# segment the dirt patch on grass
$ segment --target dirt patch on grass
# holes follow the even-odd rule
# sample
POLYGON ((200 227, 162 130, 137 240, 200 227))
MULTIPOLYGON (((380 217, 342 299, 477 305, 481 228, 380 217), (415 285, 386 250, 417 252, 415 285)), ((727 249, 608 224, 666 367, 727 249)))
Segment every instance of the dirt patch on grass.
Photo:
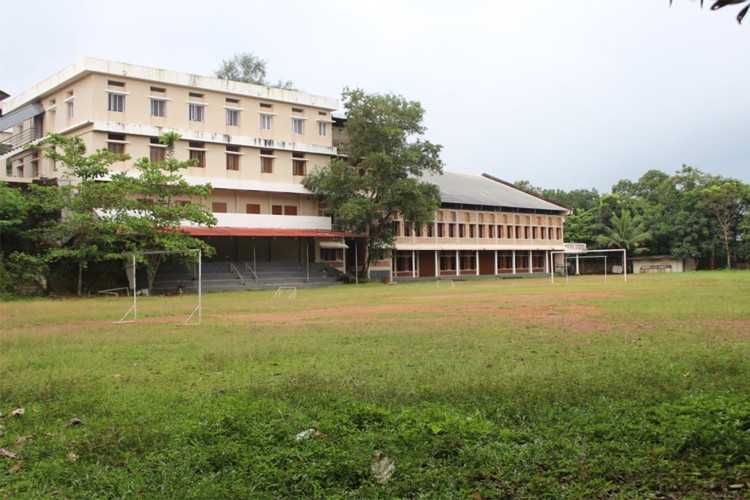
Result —
POLYGON ((457 294, 413 297, 407 302, 399 304, 367 305, 350 306, 292 312, 222 315, 223 320, 247 321, 259 326, 270 327, 283 325, 288 326, 316 323, 321 324, 352 322, 384 322, 397 324, 401 322, 419 321, 427 325, 448 322, 475 321, 485 318, 495 321, 499 318, 506 318, 510 321, 527 325, 545 325, 556 324, 567 331, 581 332, 606 331, 614 326, 601 318, 601 309, 595 305, 571 303, 570 300, 608 297, 606 294, 583 293, 565 296, 566 302, 560 302, 560 297, 553 294, 514 296, 497 295, 463 296, 457 294))

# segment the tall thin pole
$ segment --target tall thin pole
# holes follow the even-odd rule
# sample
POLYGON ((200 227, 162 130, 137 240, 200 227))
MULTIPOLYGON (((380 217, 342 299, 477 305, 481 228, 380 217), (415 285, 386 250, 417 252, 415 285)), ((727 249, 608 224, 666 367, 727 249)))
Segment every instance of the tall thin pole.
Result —
POLYGON ((136 257, 134 253, 132 256, 133 282, 133 293, 134 303, 133 307, 134 315, 134 322, 137 318, 137 297, 136 264, 136 257))
POLYGON ((357 238, 354 240, 355 244, 355 250, 354 254, 355 258, 355 284, 358 284, 358 276, 359 272, 358 263, 358 247, 359 247, 357 238))
POLYGON ((202 250, 198 249, 198 278, 199 276, 198 283, 198 307, 199 323, 202 322, 202 250))

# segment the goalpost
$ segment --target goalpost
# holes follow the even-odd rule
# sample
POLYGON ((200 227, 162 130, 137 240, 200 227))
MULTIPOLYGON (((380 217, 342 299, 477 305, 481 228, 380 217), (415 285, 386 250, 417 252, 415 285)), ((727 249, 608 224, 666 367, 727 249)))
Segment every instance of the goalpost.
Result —
POLYGON ((190 249, 186 250, 164 251, 128 252, 121 254, 125 257, 131 257, 131 262, 132 268, 128 273, 132 273, 133 303, 131 307, 120 320, 115 322, 116 324, 129 323, 133 323, 137 321, 138 294, 136 277, 137 273, 137 257, 141 256, 156 255, 179 254, 195 254, 197 261, 197 306, 182 324, 185 325, 196 325, 201 323, 202 319, 202 251, 199 249, 190 249), (132 314, 132 319, 125 319, 131 316, 132 314))
POLYGON ((573 252, 559 251, 550 252, 550 258, 552 262, 552 272, 550 273, 551 281, 554 285, 555 255, 563 255, 566 283, 568 280, 567 261, 571 259, 595 259, 599 258, 604 260, 604 280, 607 281, 607 255, 587 255, 590 254, 595 254, 613 252, 617 252, 622 253, 622 267, 623 281, 627 283, 627 264, 626 249, 597 249, 595 250, 582 250, 573 252))

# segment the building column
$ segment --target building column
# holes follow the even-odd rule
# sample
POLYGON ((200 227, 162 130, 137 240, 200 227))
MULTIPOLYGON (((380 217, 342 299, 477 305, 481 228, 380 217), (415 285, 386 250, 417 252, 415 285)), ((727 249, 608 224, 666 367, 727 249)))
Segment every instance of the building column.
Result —
POLYGON ((576 254, 576 270, 575 274, 578 275, 580 275, 580 266, 579 268, 580 263, 579 254, 576 254))
POLYGON ((480 274, 480 269, 479 252, 477 249, 475 252, 475 259, 476 275, 479 276, 480 274))
POLYGON ((439 251, 435 249, 434 253, 435 263, 435 275, 438 279, 441 275, 439 257, 439 251))
POLYGON ((498 275, 498 252, 496 249, 494 252, 494 275, 498 275))
POLYGON ((528 265, 529 266, 528 269, 530 274, 533 274, 533 251, 531 250, 529 250, 528 255, 528 260, 529 258, 528 265))
POLYGON ((416 278, 416 253, 413 249, 412 252, 412 278, 416 278))
POLYGON ((516 274, 516 251, 514 250, 512 250, 512 274, 516 274))
POLYGON ((460 260, 459 255, 460 251, 456 249, 455 254, 455 258, 456 276, 459 276, 460 274, 460 260))
POLYGON ((545 272, 547 275, 550 271, 549 263, 550 253, 549 251, 545 251, 544 253, 545 257, 545 272))

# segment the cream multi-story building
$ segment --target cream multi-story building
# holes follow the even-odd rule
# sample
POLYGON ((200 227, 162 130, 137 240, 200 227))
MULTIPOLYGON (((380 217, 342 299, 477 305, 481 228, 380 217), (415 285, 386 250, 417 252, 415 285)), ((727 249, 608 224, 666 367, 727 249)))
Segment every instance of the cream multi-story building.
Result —
MULTIPOLYGON (((4 113, 0 120, 0 131, 8 131, 0 140, 0 158, 5 166, 0 173, 0 180, 17 183, 59 178, 64 174, 55 162, 22 147, 52 132, 83 137, 89 151, 104 148, 129 155, 134 159, 148 157, 155 161, 164 159, 166 149, 158 141, 158 136, 167 131, 178 132, 182 138, 176 146, 176 158, 195 158, 198 164, 183 173, 188 182, 212 184, 213 191, 207 202, 219 223, 214 228, 185 228, 191 232, 206 239, 218 250, 215 259, 231 261, 306 260, 326 260, 343 267, 343 234, 331 230, 331 220, 301 182, 307 173, 328 162, 336 153, 332 138, 332 112, 339 107, 336 99, 298 92, 85 57, 24 92, 4 102, 4 113)), ((132 162, 113 165, 114 169, 128 169, 132 162)))
MULTIPOLYGON (((58 179, 65 173, 54 162, 22 146, 36 142, 51 132, 82 137, 90 151, 102 148, 132 156, 133 160, 112 167, 118 170, 129 169, 135 159, 147 157, 155 161, 165 159, 165 148, 157 140, 163 132, 178 132, 181 137, 175 151, 178 158, 194 158, 198 163, 183 174, 190 183, 210 183, 214 189, 206 202, 218 220, 216 227, 184 227, 216 248, 214 260, 226 262, 320 262, 350 272, 357 261, 361 264, 361 237, 335 231, 324 206, 300 184, 305 175, 336 157, 343 121, 332 118, 339 105, 336 99, 292 91, 85 57, 17 96, 3 101, 3 114, 0 118, 0 158, 6 167, 0 170, 0 180, 16 184, 58 179)), ((370 270, 379 278, 427 278, 546 273, 550 271, 550 252, 563 249, 563 220, 568 211, 489 176, 447 173, 424 179, 441 187, 442 204, 433 224, 415 231, 397 220, 398 234, 393 259, 375 263, 370 270)))

